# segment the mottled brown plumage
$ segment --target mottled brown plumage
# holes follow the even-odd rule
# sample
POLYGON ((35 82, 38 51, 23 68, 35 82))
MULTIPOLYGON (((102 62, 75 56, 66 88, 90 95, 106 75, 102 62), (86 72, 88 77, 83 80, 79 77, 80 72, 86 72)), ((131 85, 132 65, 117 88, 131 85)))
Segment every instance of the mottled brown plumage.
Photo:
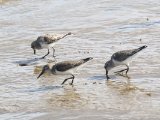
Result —
POLYGON ((48 34, 41 36, 39 36, 36 40, 31 43, 31 47, 34 51, 34 54, 36 54, 36 50, 43 49, 45 48, 48 49, 48 53, 44 56, 41 58, 45 58, 50 52, 49 53, 49 48, 53 48, 53 57, 54 55, 55 49, 52 47, 54 46, 56 42, 65 37, 72 34, 70 31, 69 33, 68 33, 64 35, 52 34, 48 34))

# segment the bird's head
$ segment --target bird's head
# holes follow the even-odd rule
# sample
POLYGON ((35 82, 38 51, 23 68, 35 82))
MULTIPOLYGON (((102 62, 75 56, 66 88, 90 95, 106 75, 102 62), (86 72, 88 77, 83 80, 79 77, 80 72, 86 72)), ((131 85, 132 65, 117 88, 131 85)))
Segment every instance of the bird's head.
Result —
POLYGON ((111 60, 110 60, 106 62, 104 68, 108 71, 113 68, 113 65, 111 60))
POLYGON ((34 40, 31 44, 31 48, 33 49, 34 53, 35 55, 36 53, 36 46, 35 48, 36 44, 34 40))
POLYGON ((68 32, 67 35, 70 35, 74 33, 68 32))
POLYGON ((43 41, 44 37, 42 36, 40 36, 36 39, 38 40, 33 41, 31 44, 31 48, 33 49, 34 53, 35 55, 36 53, 36 49, 41 49, 41 45, 40 42, 43 41))
POLYGON ((41 73, 38 75, 37 79, 42 75, 48 71, 50 69, 48 65, 44 65, 46 66, 43 66, 41 73))
POLYGON ((114 67, 112 61, 110 60, 106 62, 104 67, 106 71, 106 76, 108 80, 108 71, 114 67))

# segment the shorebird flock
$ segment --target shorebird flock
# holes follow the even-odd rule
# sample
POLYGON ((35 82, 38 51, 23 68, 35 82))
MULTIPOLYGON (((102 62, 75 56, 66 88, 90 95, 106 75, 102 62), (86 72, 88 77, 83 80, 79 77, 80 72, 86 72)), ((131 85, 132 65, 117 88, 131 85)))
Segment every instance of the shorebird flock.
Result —
MULTIPOLYGON (((59 62, 52 65, 47 64, 43 66, 42 70, 38 76, 37 79, 41 77, 44 73, 49 72, 53 74, 54 75, 69 75, 72 76, 63 80, 62 85, 67 82, 70 78, 72 80, 70 84, 71 85, 73 85, 74 79, 75 77, 73 73, 77 70, 77 68, 81 66, 87 62, 93 59, 93 57, 87 57, 89 58, 84 58, 79 60, 75 60, 59 62)), ((128 76, 127 74, 129 70, 129 64, 134 56, 142 50, 146 48, 147 46, 145 45, 135 49, 125 50, 119 51, 115 53, 112 55, 110 60, 106 62, 104 66, 105 70, 106 80, 108 80, 111 78, 108 76, 108 72, 113 68, 122 65, 126 66, 126 69, 123 69, 116 72, 115 73, 121 74, 123 75, 124 70, 127 78, 128 76)), ((56 34, 52 35, 48 34, 41 36, 39 36, 36 40, 31 43, 31 48, 33 49, 34 53, 35 54, 36 54, 36 50, 45 49, 49 50, 48 51, 41 59, 45 59, 46 56, 49 55, 50 51, 50 49, 53 49, 53 56, 55 59, 55 51, 54 46, 56 43, 58 41, 64 38, 69 35, 73 35, 72 34, 70 31, 69 33, 62 35, 58 35, 56 34)))

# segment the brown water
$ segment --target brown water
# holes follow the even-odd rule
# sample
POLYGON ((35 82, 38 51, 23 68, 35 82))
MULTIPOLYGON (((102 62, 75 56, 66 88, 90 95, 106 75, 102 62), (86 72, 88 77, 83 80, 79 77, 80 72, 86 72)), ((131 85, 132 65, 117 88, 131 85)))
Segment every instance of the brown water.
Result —
POLYGON ((29 0, 7 0, 0 3, 0 64, 0 120, 11 120, 48 119, 91 119, 95 120, 110 119, 118 119, 122 120, 127 119, 160 119, 160 4, 159 0, 126 0, 125 2, 122 0, 74 0, 29 0), (30 43, 40 35, 47 33, 64 33, 71 32, 75 34, 58 42, 55 47, 56 51, 57 61, 69 60, 83 58, 91 56, 95 58, 77 72, 73 88, 68 85, 62 86, 60 85, 66 76, 55 76, 47 75, 38 80, 36 78, 38 74, 33 70, 40 65, 45 64, 45 61, 37 61, 33 64, 23 67, 16 64, 17 61, 31 60, 37 57, 44 55, 47 51, 43 50, 39 51, 37 56, 33 55, 33 51, 30 47, 30 43), (114 52, 126 49, 136 48, 143 45, 149 46, 137 56, 131 64, 129 73, 130 79, 116 75, 111 72, 110 75, 112 79, 107 83, 105 77, 104 64, 114 52))

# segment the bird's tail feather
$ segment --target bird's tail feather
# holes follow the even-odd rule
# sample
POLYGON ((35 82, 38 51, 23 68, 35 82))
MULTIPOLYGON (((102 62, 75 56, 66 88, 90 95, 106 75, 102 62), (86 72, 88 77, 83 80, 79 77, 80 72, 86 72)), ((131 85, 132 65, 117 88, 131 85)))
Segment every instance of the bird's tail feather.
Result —
POLYGON ((140 51, 147 47, 145 44, 144 46, 143 46, 137 49, 140 51))
POLYGON ((89 58, 81 59, 85 62, 84 63, 94 58, 90 57, 87 57, 89 58))
POLYGON ((135 54, 147 47, 145 44, 144 46, 140 47, 139 48, 134 50, 132 54, 135 54))

